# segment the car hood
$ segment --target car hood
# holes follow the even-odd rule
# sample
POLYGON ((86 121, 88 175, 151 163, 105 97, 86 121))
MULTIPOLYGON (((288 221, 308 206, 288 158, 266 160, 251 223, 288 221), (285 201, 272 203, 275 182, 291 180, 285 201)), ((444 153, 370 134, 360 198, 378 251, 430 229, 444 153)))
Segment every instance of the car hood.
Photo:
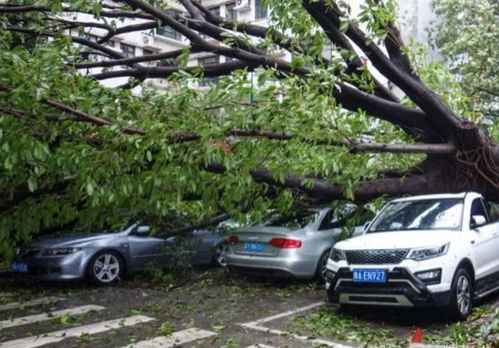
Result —
POLYGON ((67 235, 46 239, 40 240, 32 243, 30 248, 56 248, 74 246, 78 246, 106 239, 116 238, 121 233, 87 233, 85 234, 81 234, 67 235))
POLYGON ((439 230, 420 230, 418 231, 403 231, 385 232, 369 233, 342 241, 337 243, 334 247, 343 250, 356 250, 379 249, 410 249, 415 248, 437 246, 445 244, 463 236, 459 231, 439 230))

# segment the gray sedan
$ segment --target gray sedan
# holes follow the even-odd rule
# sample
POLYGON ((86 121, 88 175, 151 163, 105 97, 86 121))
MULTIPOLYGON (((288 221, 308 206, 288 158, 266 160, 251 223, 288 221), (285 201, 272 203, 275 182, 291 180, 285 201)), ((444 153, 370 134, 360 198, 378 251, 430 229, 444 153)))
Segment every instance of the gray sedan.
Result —
POLYGON ((108 284, 113 282, 121 275, 135 273, 146 269, 152 266, 164 268, 170 264, 181 246, 194 264, 200 264, 214 262, 224 267, 225 263, 224 255, 226 246, 223 235, 217 230, 197 230, 181 238, 172 237, 166 238, 155 237, 150 235, 150 227, 134 223, 122 229, 103 233, 92 233, 64 236, 42 240, 32 243, 29 248, 20 248, 12 265, 14 271, 32 275, 39 279, 48 280, 63 280, 87 278, 99 284, 108 284))
MULTIPOLYGON (((340 212, 335 215, 329 207, 318 210, 309 210, 290 217, 273 214, 263 223, 254 225, 239 231, 229 237, 226 258, 229 271, 248 274, 284 278, 309 279, 315 277, 322 281, 330 250, 342 232, 348 216, 354 212, 356 206, 348 205, 340 212)), ((356 234, 363 229, 364 221, 358 221, 353 231, 349 232, 356 234)), ((363 219, 369 219, 370 214, 363 214, 363 219)))

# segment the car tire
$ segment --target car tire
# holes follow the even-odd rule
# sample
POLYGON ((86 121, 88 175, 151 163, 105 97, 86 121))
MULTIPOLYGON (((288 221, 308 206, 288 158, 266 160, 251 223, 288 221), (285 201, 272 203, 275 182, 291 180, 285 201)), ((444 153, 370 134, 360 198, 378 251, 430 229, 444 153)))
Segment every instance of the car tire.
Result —
POLYGON ((320 283, 324 283, 325 282, 325 278, 324 273, 325 273, 328 259, 329 257, 330 251, 328 248, 321 256, 318 262, 316 270, 315 277, 320 283))
POLYGON ((226 258, 227 247, 228 247, 227 243, 221 243, 216 246, 213 257, 213 264, 220 267, 227 267, 226 258))
POLYGON ((473 285, 471 277, 468 271, 464 268, 459 268, 456 272, 453 278, 451 288, 451 297, 449 306, 447 307, 447 311, 451 318, 457 320, 464 320, 472 313, 473 297, 473 285))
POLYGON ((326 292, 327 294, 327 298, 329 303, 337 303, 334 298, 333 291, 330 286, 329 290, 328 288, 326 292))
POLYGON ((101 251, 94 255, 89 263, 87 270, 87 276, 90 281, 99 285, 107 285, 111 284, 119 279, 124 272, 124 264, 121 256, 117 253, 113 251, 101 251))

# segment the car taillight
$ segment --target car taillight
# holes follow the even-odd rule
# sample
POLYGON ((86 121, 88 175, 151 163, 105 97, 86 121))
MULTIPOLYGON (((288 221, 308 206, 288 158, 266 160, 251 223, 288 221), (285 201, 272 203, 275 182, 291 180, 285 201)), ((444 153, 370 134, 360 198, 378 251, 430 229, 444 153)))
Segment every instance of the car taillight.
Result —
POLYGON ((239 238, 237 236, 233 235, 234 236, 230 236, 228 240, 229 245, 234 245, 238 243, 239 242, 239 238))
POLYGON ((302 244, 303 243, 299 240, 290 239, 282 238, 272 238, 269 243, 274 246, 280 248, 300 248, 302 244))

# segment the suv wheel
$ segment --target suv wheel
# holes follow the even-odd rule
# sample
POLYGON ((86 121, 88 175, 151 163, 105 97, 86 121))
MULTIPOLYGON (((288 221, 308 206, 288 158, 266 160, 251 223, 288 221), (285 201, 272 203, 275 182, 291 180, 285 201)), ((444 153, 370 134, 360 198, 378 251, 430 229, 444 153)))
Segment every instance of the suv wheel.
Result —
POLYGON ((324 252, 319 260, 316 271, 316 278, 320 283, 324 283, 325 281, 325 272, 327 269, 327 264, 330 252, 330 250, 329 249, 324 252))
POLYGON ((466 319, 470 315, 472 310, 473 294, 473 287, 471 277, 468 271, 464 268, 459 268, 456 272, 453 279, 451 289, 451 302, 449 306, 448 310, 453 319, 462 320, 466 319))

